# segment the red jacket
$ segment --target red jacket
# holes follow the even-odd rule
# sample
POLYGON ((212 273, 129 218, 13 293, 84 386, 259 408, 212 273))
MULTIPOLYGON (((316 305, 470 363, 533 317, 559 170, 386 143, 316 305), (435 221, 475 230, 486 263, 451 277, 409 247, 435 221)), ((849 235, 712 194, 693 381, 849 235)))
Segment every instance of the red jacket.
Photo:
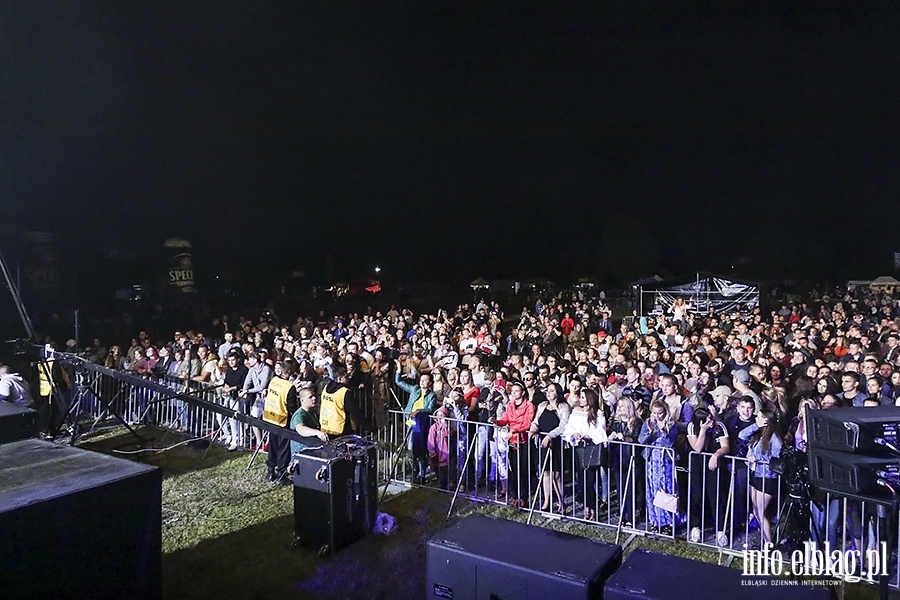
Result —
POLYGON ((523 398, 521 403, 517 408, 513 401, 508 402, 504 416, 495 421, 496 425, 500 426, 509 425, 510 435, 509 444, 515 444, 524 443, 527 439, 525 433, 529 430, 535 415, 535 406, 527 398, 523 398))

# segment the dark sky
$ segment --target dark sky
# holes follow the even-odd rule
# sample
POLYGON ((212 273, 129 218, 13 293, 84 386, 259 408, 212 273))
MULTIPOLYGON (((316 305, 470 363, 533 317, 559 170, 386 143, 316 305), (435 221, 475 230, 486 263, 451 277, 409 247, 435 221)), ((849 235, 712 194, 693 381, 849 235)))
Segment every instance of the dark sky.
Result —
POLYGON ((627 280, 655 272, 684 273, 702 269, 766 277, 871 277, 891 271, 899 212, 900 13, 888 3, 742 3, 636 2, 602 3, 585 12, 561 12, 558 8, 486 8, 475 3, 208 2, 6 1, 0 9, 0 75, 2 79, 0 205, 13 230, 51 229, 70 260, 97 247, 159 248, 163 239, 178 235, 193 241, 199 269, 237 278, 262 259, 276 272, 291 268, 320 273, 327 252, 347 271, 365 273, 378 263, 395 280, 544 275, 557 279, 590 274, 627 280))

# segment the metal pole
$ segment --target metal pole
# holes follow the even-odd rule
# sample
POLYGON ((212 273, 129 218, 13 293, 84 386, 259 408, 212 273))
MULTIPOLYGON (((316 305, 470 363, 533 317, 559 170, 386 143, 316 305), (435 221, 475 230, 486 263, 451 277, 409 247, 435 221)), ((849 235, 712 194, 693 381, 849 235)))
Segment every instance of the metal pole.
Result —
POLYGON ((10 291, 20 317, 29 339, 33 342, 37 341, 33 325, 28 315, 23 303, 17 286, 13 282, 5 260, 1 252, 0 254, 0 268, 2 268, 5 281, 10 291))
POLYGON ((396 474, 397 467, 407 448, 412 431, 412 427, 408 427, 407 430, 402 447, 398 449, 394 459, 390 474, 385 484, 379 503, 384 502, 388 489, 396 474))
MULTIPOLYGON (((540 473, 531 504, 528 518, 526 524, 530 524, 534 513, 539 491, 543 481, 544 472, 546 469, 547 464, 552 453, 552 449, 549 448, 544 458, 540 473)), ((552 473, 551 475, 551 487, 549 503, 552 511, 552 503, 554 499, 553 496, 555 490, 553 486, 552 473)))
MULTIPOLYGON (((698 307, 699 309, 700 301, 700 281, 699 272, 697 272, 696 275, 696 282, 695 286, 696 292, 696 296, 698 307)), ((708 310, 708 305, 707 307, 707 312, 708 310)))
MULTIPOLYGON (((0 269, 2 269, 4 279, 9 289, 18 313, 22 322, 29 339, 32 343, 37 343, 36 334, 33 325, 22 301, 18 287, 14 284, 5 259, 0 252, 0 269)), ((56 402, 58 406, 63 406, 62 399, 62 393, 54 381, 52 375, 52 370, 47 361, 46 350, 42 350, 38 356, 39 372, 43 372, 46 376, 51 392, 49 397, 51 402, 56 402)), ((52 423, 53 417, 51 409, 51 423, 47 425, 52 429, 52 423)))
MULTIPOLYGON (((469 448, 467 452, 463 467, 456 484, 454 492, 447 515, 445 519, 445 523, 450 519, 455 503, 460 492, 461 483, 467 472, 470 459, 477 444, 478 429, 476 424, 475 433, 470 440, 469 448)), ((467 422, 463 422, 464 426, 467 422)))
MULTIPOLYGON (((619 510, 619 517, 616 529, 616 534, 615 543, 618 544, 622 530, 624 518, 625 505, 623 501, 624 493, 619 493, 619 500, 620 505, 619 510)), ((632 479, 635 461, 634 454, 634 445, 631 448, 631 455, 629 459, 629 465, 627 470, 624 488, 623 492, 628 491, 633 484, 632 479)), ((632 507, 631 520, 636 523, 634 506, 635 498, 634 498, 636 490, 632 490, 628 495, 628 501, 632 502, 632 507)))

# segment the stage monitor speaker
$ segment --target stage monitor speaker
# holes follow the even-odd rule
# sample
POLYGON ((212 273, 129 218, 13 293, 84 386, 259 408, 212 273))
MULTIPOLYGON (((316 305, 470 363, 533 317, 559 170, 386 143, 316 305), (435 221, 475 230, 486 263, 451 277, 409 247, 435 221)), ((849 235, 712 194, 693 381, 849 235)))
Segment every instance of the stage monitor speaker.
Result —
POLYGON ((82 598, 120 600, 124 598, 153 600, 161 598, 161 474, 158 468, 73 447, 33 439, 0 445, 0 530, 4 534, 0 549, 0 588, 3 598, 82 598))
POLYGON ((295 454, 292 461, 295 474, 293 478, 294 520, 294 546, 315 547, 321 554, 332 553, 347 546, 368 534, 374 525, 377 514, 377 448, 373 443, 370 447, 356 450, 349 454, 335 455, 328 446, 316 451, 295 454))
POLYGON ((741 570, 636 548, 626 559, 619 570, 606 581, 603 599, 608 600, 756 600, 763 597, 767 600, 832 600, 835 596, 830 589, 805 585, 775 585, 787 581, 778 578, 770 577, 744 576, 741 570))
POLYGON ((850 407, 808 411, 808 441, 811 448, 868 454, 889 452, 889 448, 882 444, 876 443, 876 439, 883 439, 886 443, 898 448, 898 432, 900 432, 900 407, 850 407))
POLYGON ((895 489, 900 488, 900 458, 893 456, 863 456, 855 454, 810 448, 808 452, 809 457, 810 479, 815 486, 822 490, 842 494, 871 494, 876 496, 889 495, 888 488, 878 483, 879 479, 895 485, 895 489))
POLYGON ((622 548, 616 545, 476 513, 465 518, 434 536, 428 544, 427 555, 426 598, 478 600, 570 600, 601 599, 604 581, 622 564, 622 548))
POLYGON ((36 421, 37 413, 35 410, 8 402, 0 401, 0 444, 36 437, 36 421))

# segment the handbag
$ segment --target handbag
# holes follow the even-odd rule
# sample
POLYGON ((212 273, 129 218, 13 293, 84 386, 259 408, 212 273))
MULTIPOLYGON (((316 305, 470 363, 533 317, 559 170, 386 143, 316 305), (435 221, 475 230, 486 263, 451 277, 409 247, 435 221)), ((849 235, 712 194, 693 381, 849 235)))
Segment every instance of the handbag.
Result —
POLYGON ((609 454, 606 444, 596 444, 589 443, 579 445, 575 447, 575 453, 580 465, 580 469, 584 469, 594 467, 607 467, 609 463, 609 454))
POLYGON ((655 495, 653 502, 653 506, 672 513, 676 513, 678 510, 679 497, 677 495, 666 492, 662 490, 658 490, 655 495))

